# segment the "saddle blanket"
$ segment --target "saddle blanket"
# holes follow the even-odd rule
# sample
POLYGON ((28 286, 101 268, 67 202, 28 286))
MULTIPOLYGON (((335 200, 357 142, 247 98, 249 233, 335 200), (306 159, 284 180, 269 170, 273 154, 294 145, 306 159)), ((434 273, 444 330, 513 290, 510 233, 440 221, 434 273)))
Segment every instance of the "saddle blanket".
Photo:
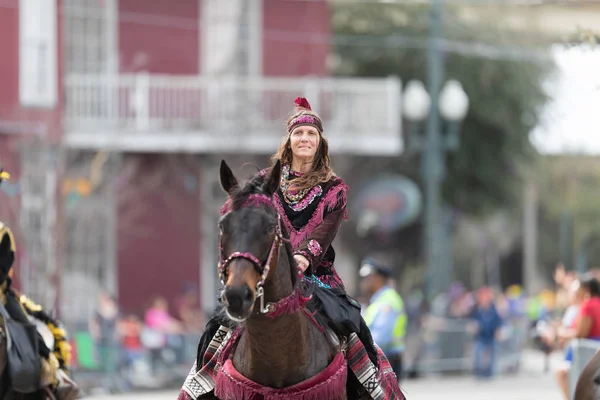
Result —
POLYGON ((341 357, 337 357, 319 376, 300 383, 292 388, 279 389, 263 388, 259 385, 246 379, 236 372, 229 360, 230 353, 237 343, 242 328, 231 330, 227 327, 221 326, 210 343, 204 355, 204 366, 196 372, 196 362, 192 367, 181 389, 178 400, 198 400, 201 396, 213 392, 219 395, 219 389, 223 390, 223 379, 235 379, 239 385, 245 379, 243 383, 246 388, 235 395, 242 398, 232 397, 227 393, 227 399, 244 400, 252 400, 254 396, 248 394, 255 393, 257 398, 262 400, 289 399, 311 399, 315 391, 310 389, 310 384, 319 385, 314 379, 321 381, 334 378, 340 376, 342 370, 347 374, 347 367, 353 372, 365 390, 373 400, 407 400, 400 388, 396 377, 387 358, 378 346, 379 364, 377 369, 370 360, 363 344, 355 333, 351 334, 349 338, 344 358, 346 362, 340 365, 341 357), (298 389, 293 393, 288 389, 298 389))

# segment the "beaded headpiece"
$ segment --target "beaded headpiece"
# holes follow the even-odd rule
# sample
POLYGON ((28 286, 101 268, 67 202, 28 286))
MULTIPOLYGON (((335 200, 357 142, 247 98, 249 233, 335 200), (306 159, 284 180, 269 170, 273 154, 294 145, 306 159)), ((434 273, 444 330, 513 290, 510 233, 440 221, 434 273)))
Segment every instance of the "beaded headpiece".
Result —
MULTIPOLYGON (((315 127, 322 135, 323 131, 322 122, 320 118, 316 115, 308 114, 303 114, 291 120, 288 124, 287 129, 288 133, 291 133, 297 126, 304 125, 309 125, 315 127)), ((304 110, 312 111, 311 107, 307 99, 302 97, 297 97, 294 102, 296 112, 304 110)))

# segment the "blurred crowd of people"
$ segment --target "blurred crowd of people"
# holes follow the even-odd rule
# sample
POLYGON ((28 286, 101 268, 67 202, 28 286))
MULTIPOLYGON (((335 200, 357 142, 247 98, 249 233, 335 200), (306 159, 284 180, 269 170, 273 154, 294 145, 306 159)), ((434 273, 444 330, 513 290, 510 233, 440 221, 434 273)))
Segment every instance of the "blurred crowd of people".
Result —
MULTIPOLYGON (((593 269, 583 274, 579 274, 573 271, 566 271, 563 265, 559 265, 556 269, 554 278, 556 286, 554 290, 548 289, 544 291, 531 302, 530 315, 535 325, 535 336, 537 347, 547 355, 547 361, 552 352, 559 351, 563 353, 562 360, 555 373, 557 382, 566 400, 570 399, 569 371, 572 367, 573 357, 573 351, 570 344, 573 339, 586 339, 599 342, 598 346, 600 349, 600 270, 593 269)), ((548 361, 545 368, 549 368, 548 361)))
MULTIPOLYGON (((447 291, 436 296, 428 306, 421 291, 415 289, 407 298, 407 311, 409 316, 408 347, 411 353, 411 366, 408 376, 418 376, 419 364, 423 355, 427 333, 436 332, 439 348, 438 356, 445 360, 460 360, 465 358, 469 352, 465 344, 465 335, 468 335, 471 352, 473 373, 477 378, 488 379, 494 375, 498 351, 498 342, 503 339, 504 327, 513 328, 515 322, 520 322, 525 314, 526 300, 519 285, 510 286, 505 292, 486 286, 469 291, 466 286, 459 282, 454 282, 447 291)), ((519 338, 514 336, 514 347, 518 346, 519 338)))
MULTIPOLYGON (((600 274, 580 276, 561 267, 557 268, 555 276, 556 288, 547 288, 529 297, 519 285, 512 285, 504 290, 485 286, 470 290, 461 282, 454 282, 447 291, 439 294, 429 303, 421 288, 416 288, 402 298, 397 292, 389 268, 377 265, 369 270, 361 270, 361 294, 369 296, 362 299, 366 318, 375 338, 390 343, 391 348, 382 343, 395 365, 399 377, 417 378, 421 373, 420 362, 424 357, 428 332, 445 332, 438 337, 440 352, 437 356, 446 360, 468 357, 472 358, 472 373, 479 379, 491 379, 496 372, 501 343, 510 342, 511 351, 519 353, 529 338, 546 354, 556 351, 565 351, 565 362, 558 368, 557 379, 561 388, 567 393, 567 375, 571 356, 568 350, 568 341, 578 336, 600 341, 600 284, 597 279, 600 274), (459 344, 467 331, 469 336, 469 350, 459 344), (461 338, 452 335, 453 326, 461 326, 461 338), (527 329, 515 330, 524 323, 527 329), (367 315, 370 306, 372 315, 367 315)), ((135 368, 136 363, 143 363, 152 374, 178 365, 189 368, 190 359, 195 356, 195 347, 205 325, 206 314, 199 306, 197 289, 187 288, 176 303, 172 314, 164 297, 155 297, 142 315, 122 313, 115 299, 106 292, 100 294, 97 308, 89 322, 89 330, 95 345, 95 353, 99 369, 105 372, 104 387, 127 386, 122 382, 123 372, 135 368)))
POLYGON ((121 312, 117 300, 107 292, 103 292, 99 295, 97 308, 89 320, 89 329, 94 345, 94 356, 99 370, 105 374, 103 385, 106 389, 122 391, 129 389, 130 383, 126 380, 127 372, 142 368, 152 375, 176 366, 185 366, 189 368, 189 361, 196 353, 189 350, 196 344, 204 328, 205 322, 205 314, 199 306, 198 291, 189 287, 176 302, 174 316, 169 310, 169 305, 165 297, 159 296, 152 299, 148 307, 142 315, 121 312))

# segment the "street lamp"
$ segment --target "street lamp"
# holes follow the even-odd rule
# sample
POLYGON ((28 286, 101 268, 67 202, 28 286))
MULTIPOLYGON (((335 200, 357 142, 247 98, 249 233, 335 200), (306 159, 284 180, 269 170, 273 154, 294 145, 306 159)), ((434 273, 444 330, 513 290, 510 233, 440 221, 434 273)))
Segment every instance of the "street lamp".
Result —
POLYGON ((425 225, 423 241, 427 270, 427 292, 429 299, 449 285, 452 278, 449 236, 442 213, 441 185, 445 176, 445 152, 457 150, 460 142, 459 137, 460 124, 468 112, 469 102, 467 95, 459 82, 455 80, 448 80, 439 91, 439 96, 434 93, 432 97, 420 81, 409 81, 403 95, 403 112, 409 126, 408 150, 422 152, 422 174, 425 190, 425 225), (425 135, 421 135, 418 128, 427 117, 427 130, 425 135), (446 121, 446 131, 442 132, 441 118, 446 121))
MULTIPOLYGON (((452 79, 445 83, 439 95, 438 108, 441 115, 453 127, 458 127, 467 114, 469 106, 469 99, 460 82, 456 80, 452 79)), ((429 116, 431 108, 431 97, 422 82, 415 80, 411 80, 407 84, 403 94, 403 113, 408 122, 415 124, 423 121, 429 116)))
POLYGON ((462 86, 461 83, 456 80, 448 80, 445 84, 440 93, 439 102, 440 113, 446 120, 457 122, 462 121, 465 117, 468 111, 469 103, 469 99, 462 86))

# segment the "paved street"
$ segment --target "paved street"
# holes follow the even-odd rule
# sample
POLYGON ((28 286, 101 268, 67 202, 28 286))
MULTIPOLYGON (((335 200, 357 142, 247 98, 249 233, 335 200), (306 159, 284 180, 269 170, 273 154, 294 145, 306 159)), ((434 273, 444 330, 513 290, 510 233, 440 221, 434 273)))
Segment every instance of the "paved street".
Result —
MULTIPOLYGON (((535 354, 528 354, 525 361, 523 370, 519 375, 511 376, 503 376, 491 381, 478 381, 470 377, 446 378, 431 378, 413 381, 407 381, 403 386, 409 400, 522 400, 562 400, 557 387, 553 379, 552 373, 542 374, 542 360, 535 354)), ((105 396, 94 396, 88 398, 91 400, 174 400, 177 396, 177 390, 151 393, 136 393, 127 395, 105 396)))
MULTIPOLYGON (((550 376, 543 377, 539 376, 527 376, 504 378, 490 382, 479 382, 472 379, 432 379, 417 381, 412 381, 403 386, 409 400, 516 400, 562 400, 553 381, 550 376)), ((95 396, 88 399, 101 400, 174 400, 177 396, 177 390, 168 392, 146 393, 136 393, 127 395, 103 396, 95 396)))

